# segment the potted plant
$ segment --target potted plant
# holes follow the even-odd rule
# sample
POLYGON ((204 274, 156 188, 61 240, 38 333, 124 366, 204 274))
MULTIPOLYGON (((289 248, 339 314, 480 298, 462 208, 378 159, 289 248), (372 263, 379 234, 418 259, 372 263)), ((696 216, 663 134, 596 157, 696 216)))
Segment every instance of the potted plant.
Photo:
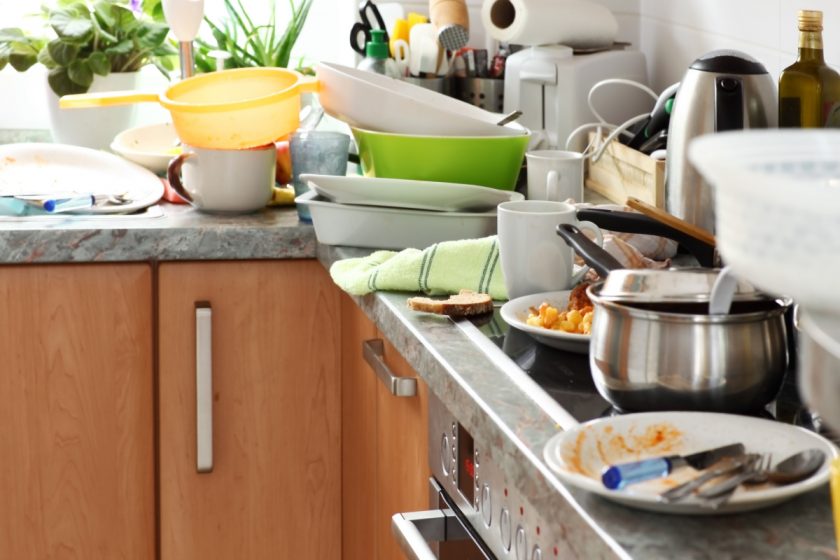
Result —
POLYGON ((0 70, 7 64, 19 71, 24 71, 39 63, 47 68, 48 102, 52 132, 55 141, 99 148, 107 148, 116 133, 131 126, 134 113, 134 106, 71 110, 58 110, 58 97, 69 94, 102 91, 136 89, 139 70, 147 65, 154 65, 166 75, 175 66, 171 57, 177 53, 165 40, 169 30, 164 21, 160 0, 58 0, 57 4, 43 8, 41 14, 47 27, 44 36, 28 34, 19 29, 0 29, 0 70))

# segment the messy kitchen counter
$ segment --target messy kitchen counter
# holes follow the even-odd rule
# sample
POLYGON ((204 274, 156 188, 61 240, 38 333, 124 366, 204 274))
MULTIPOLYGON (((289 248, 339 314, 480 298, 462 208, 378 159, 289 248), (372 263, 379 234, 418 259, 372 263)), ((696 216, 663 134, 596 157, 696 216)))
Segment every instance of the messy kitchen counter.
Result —
MULTIPOLYGON (((676 550, 681 558, 834 558, 833 527, 827 487, 757 513, 709 517, 674 516, 639 512, 562 485, 542 459, 544 444, 566 424, 575 421, 527 375, 505 366, 503 356, 477 345, 463 326, 446 318, 412 312, 405 307, 406 294, 381 293, 356 299, 358 303, 390 339, 448 408, 461 411, 459 420, 479 439, 492 442, 493 459, 501 462, 508 478, 528 502, 553 513, 552 525, 560 527, 567 541, 557 546, 573 557, 673 558, 676 550)), ((0 252, 3 264, 167 260, 289 259, 318 257, 326 268, 337 259, 368 254, 371 250, 317 245, 312 227, 299 222, 294 209, 268 209, 248 216, 226 217, 202 214, 183 206, 163 204, 161 216, 146 218, 109 218, 50 222, 0 222, 0 252)), ((596 395, 590 395, 591 407, 605 406, 596 395)), ((508 328, 500 319, 491 328, 508 328)))

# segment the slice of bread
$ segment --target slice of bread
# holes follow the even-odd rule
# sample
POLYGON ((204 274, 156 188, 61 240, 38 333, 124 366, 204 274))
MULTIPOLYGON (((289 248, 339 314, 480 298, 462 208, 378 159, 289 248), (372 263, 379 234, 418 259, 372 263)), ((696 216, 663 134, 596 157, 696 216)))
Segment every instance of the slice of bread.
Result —
POLYGON ((448 300, 436 300, 425 297, 414 297, 407 300, 408 307, 413 310, 457 317, 477 315, 492 312, 493 308, 492 298, 487 294, 475 292, 470 290, 461 290, 459 294, 450 296, 448 300))

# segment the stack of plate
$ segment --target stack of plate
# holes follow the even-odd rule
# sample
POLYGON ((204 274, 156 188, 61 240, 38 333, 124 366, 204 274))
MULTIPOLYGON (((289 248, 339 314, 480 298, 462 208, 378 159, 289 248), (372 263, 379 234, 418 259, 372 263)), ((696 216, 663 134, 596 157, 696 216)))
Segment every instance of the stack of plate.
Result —
POLYGON ((524 199, 520 193, 472 185, 356 176, 335 176, 305 174, 300 177, 312 190, 298 197, 295 202, 309 207, 318 242, 329 245, 341 245, 387 249, 424 248, 437 242, 461 239, 481 238, 496 233, 496 207, 503 202, 524 199))

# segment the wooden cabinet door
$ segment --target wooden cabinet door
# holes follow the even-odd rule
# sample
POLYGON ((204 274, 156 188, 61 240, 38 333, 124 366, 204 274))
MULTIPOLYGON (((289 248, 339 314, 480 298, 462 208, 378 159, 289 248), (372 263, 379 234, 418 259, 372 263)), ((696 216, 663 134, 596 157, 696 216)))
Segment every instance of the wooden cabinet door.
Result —
POLYGON ((340 557, 341 506, 340 497, 340 327, 338 294, 325 270, 316 261, 173 263, 159 266, 160 364, 159 378, 161 559, 166 560, 218 559, 328 559, 340 557), (199 474, 196 465, 196 303, 206 301, 212 311, 212 472, 199 474))
POLYGON ((396 560, 405 558, 391 531, 391 518, 395 513, 430 509, 429 497, 428 432, 428 391, 426 386, 411 367, 386 339, 384 346, 385 362, 395 376, 417 378, 417 395, 412 397, 395 397, 383 383, 377 383, 376 405, 377 409, 377 492, 376 520, 377 558, 381 560, 396 560))
POLYGON ((155 556, 152 279, 150 266, 141 264, 0 266, 0 359, 0 559, 149 559, 155 556))
POLYGON ((342 560, 375 560, 376 526, 375 504, 376 488, 376 377, 363 358, 363 342, 377 338, 376 327, 349 296, 341 294, 342 337, 341 342, 342 370, 342 560))

